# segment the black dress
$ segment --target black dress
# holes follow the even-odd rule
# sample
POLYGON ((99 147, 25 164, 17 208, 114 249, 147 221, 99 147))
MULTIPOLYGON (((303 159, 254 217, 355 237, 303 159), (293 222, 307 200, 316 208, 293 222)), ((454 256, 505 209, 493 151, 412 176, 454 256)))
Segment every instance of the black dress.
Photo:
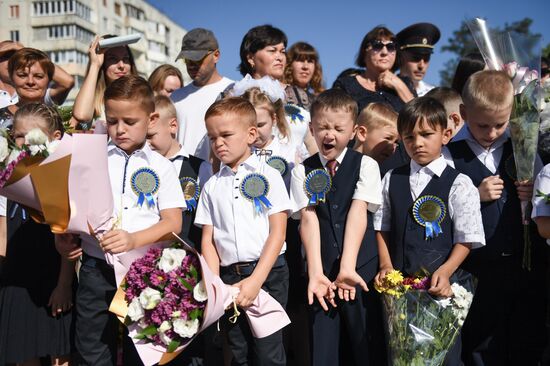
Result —
POLYGON ((38 357, 67 355, 71 353, 72 325, 73 311, 66 312, 54 318, 48 305, 49 297, 57 284, 61 259, 55 248, 54 237, 50 231, 49 226, 35 223, 18 204, 8 201, 7 218, 8 241, 5 265, 0 286, 0 365, 7 363, 17 363, 38 357))
MULTIPOLYGON (((405 104, 393 89, 382 89, 378 91, 371 91, 364 88, 358 81, 355 75, 351 76, 345 76, 338 79, 333 83, 333 88, 342 89, 358 103, 359 112, 369 104, 374 102, 385 103, 389 105, 398 113, 405 104)), ((413 95, 417 96, 410 78, 400 76, 398 76, 407 86, 413 95)))

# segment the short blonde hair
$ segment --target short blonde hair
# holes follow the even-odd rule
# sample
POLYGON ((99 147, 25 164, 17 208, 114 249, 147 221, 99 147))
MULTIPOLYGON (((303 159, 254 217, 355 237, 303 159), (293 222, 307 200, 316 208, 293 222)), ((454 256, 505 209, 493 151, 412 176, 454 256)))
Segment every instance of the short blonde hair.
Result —
POLYGON ((366 127, 368 131, 375 129, 386 127, 393 127, 397 128, 397 122, 398 114, 389 106, 383 103, 369 103, 366 107, 362 109, 357 119, 357 125, 366 127))
POLYGON ((154 99, 155 107, 155 111, 161 113, 165 114, 168 118, 177 118, 177 113, 174 105, 170 98, 166 96, 162 95, 156 95, 154 99))
POLYGON ((444 107, 446 111, 447 115, 454 113, 460 114, 460 105, 463 104, 462 99, 459 93, 455 90, 451 88, 447 87, 436 87, 428 92, 426 95, 435 99, 439 101, 444 107))
POLYGON ((208 109, 205 114, 205 121, 212 117, 221 116, 231 114, 239 116, 239 120, 243 122, 250 127, 257 127, 257 116, 253 105, 246 99, 239 97, 228 97, 215 102, 208 109))
POLYGON ((467 81, 462 92, 462 97, 464 105, 469 108, 478 108, 492 111, 501 110, 512 107, 513 101, 513 86, 507 73, 502 71, 488 70, 479 71, 471 75, 467 81))

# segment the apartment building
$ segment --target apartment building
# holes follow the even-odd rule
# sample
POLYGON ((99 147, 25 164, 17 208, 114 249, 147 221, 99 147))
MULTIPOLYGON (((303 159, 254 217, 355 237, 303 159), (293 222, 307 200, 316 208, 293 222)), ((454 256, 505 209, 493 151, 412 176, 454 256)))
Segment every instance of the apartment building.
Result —
POLYGON ((129 46, 133 53, 138 71, 146 77, 158 66, 166 63, 173 64, 181 70, 185 78, 189 80, 183 62, 174 61, 180 50, 182 38, 186 32, 183 28, 171 20, 157 9, 143 0, 0 0, 0 40, 9 39, 20 42, 25 46, 38 48, 46 52, 54 62, 75 76, 75 86, 66 103, 71 104, 85 76, 88 59, 88 48, 95 34, 106 34, 123 35, 136 33, 141 35, 141 40, 129 46))

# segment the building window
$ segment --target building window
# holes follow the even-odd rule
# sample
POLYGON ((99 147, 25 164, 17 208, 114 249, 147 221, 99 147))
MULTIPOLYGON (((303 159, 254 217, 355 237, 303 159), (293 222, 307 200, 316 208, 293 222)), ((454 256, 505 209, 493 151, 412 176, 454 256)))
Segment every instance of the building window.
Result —
POLYGON ((136 7, 129 4, 125 4, 126 8, 126 15, 130 17, 139 20, 145 20, 145 13, 140 9, 136 7))
POLYGON ((32 8, 34 16, 47 16, 56 15, 71 14, 75 14, 84 19, 91 22, 91 8, 78 1, 74 0, 51 0, 49 1, 37 1, 33 2, 33 8, 32 8))
MULTIPOLYGON (((88 60, 88 56, 86 54, 74 49, 70 50, 65 50, 51 51, 47 52, 49 57, 52 62, 62 64, 71 63, 75 63, 83 65, 87 64, 88 60)), ((81 81, 80 84, 81 86, 81 81)))
POLYGON ((18 19, 19 17, 19 5, 11 5, 10 8, 10 18, 13 19, 18 19))
POLYGON ((20 41, 19 34, 19 30, 14 30, 10 31, 10 37, 11 41, 18 42, 20 41))
POLYGON ((115 13, 116 15, 121 16, 121 7, 120 3, 115 3, 114 5, 115 13))

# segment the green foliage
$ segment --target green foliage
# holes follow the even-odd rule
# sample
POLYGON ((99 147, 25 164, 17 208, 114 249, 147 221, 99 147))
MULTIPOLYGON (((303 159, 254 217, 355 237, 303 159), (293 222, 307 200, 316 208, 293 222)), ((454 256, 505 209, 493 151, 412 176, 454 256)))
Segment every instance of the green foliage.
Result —
POLYGON ((544 49, 543 47, 542 55, 548 58, 550 58, 550 42, 544 49))
MULTIPOLYGON (((454 31, 451 37, 448 38, 447 43, 441 47, 441 51, 453 53, 454 57, 447 61, 444 66, 444 69, 440 71, 440 86, 450 86, 452 82, 456 68, 461 57, 471 52, 477 51, 477 47, 469 30, 465 21, 463 20, 458 30, 454 31)), ((514 32, 525 35, 532 36, 540 36, 540 34, 531 32, 530 28, 532 24, 533 20, 526 17, 524 19, 510 23, 505 23, 504 27, 497 27, 491 28, 492 31, 503 32, 514 32)), ((550 52, 550 45, 548 45, 545 51, 550 52)))

